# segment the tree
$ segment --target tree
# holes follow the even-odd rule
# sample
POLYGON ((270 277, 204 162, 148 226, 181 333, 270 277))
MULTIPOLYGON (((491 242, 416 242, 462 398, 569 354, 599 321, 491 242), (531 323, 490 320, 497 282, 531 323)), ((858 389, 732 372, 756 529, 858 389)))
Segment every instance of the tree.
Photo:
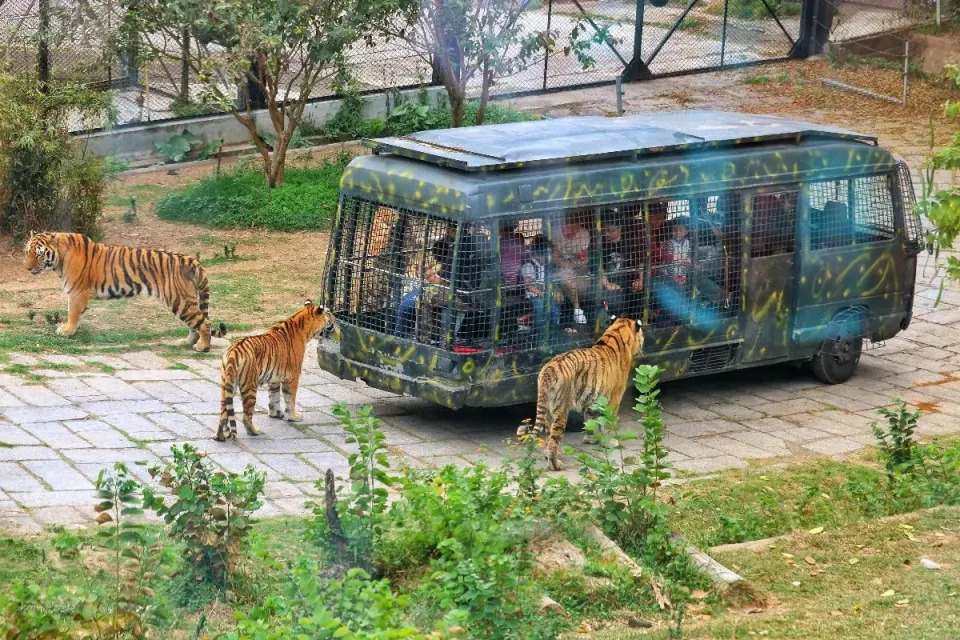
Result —
POLYGON ((132 0, 125 21, 125 33, 138 35, 141 50, 149 56, 181 58, 199 79, 204 91, 203 102, 212 103, 230 113, 246 127, 262 159, 268 184, 271 188, 283 184, 286 155, 294 130, 302 122, 306 104, 317 86, 344 66, 344 56, 349 47, 363 38, 370 40, 374 28, 390 19, 396 4, 382 0, 276 0, 269 2, 254 0, 132 0), (255 112, 258 100, 250 100, 252 93, 263 98, 274 137, 269 143, 258 131, 255 112), (242 95, 240 100, 235 99, 237 90, 242 95))
MULTIPOLYGON (((401 26, 384 29, 387 35, 405 40, 434 70, 435 74, 446 89, 455 127, 462 126, 467 93, 469 86, 479 84, 480 95, 477 124, 482 124, 490 90, 497 80, 524 70, 553 51, 557 38, 557 31, 531 29, 524 17, 533 0, 422 0, 418 3, 396 0, 407 21, 401 26)), ((594 60, 587 54, 591 43, 613 43, 608 28, 600 26, 591 38, 580 37, 590 31, 578 20, 569 35, 570 44, 564 48, 565 54, 575 53, 585 69, 594 65, 594 60)))
MULTIPOLYGON (((949 171, 952 177, 960 167, 960 131, 957 131, 947 145, 933 153, 930 159, 925 163, 922 188, 922 196, 919 203, 921 210, 936 227, 932 240, 936 245, 938 257, 941 249, 952 254, 954 241, 960 233, 960 186, 953 180, 948 184, 937 190, 934 180, 937 171, 949 171)), ((946 275, 953 280, 960 280, 960 260, 954 255, 948 255, 946 263, 946 275)), ((960 102, 947 101, 944 106, 944 117, 949 121, 956 121, 960 116, 960 102)), ((956 65, 946 65, 947 79, 960 88, 960 68, 956 65)), ((931 117, 931 149, 934 145, 933 121, 931 117)))

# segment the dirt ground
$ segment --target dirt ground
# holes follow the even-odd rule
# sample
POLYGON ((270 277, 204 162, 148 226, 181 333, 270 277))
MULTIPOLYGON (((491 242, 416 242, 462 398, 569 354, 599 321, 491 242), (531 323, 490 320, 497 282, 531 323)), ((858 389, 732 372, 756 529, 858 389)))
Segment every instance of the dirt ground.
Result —
MULTIPOLYGON (((825 87, 821 81, 824 77, 863 86, 885 94, 899 96, 903 83, 897 71, 864 67, 833 68, 823 59, 793 62, 629 84, 624 87, 624 113, 684 109, 719 109, 785 116, 844 127, 879 136, 880 144, 902 155, 916 172, 929 151, 932 115, 938 145, 946 139, 952 129, 942 122, 942 102, 960 95, 942 83, 911 79, 908 107, 901 106, 825 87)), ((260 230, 220 230, 162 221, 154 216, 154 204, 161 196, 217 170, 214 161, 179 167, 172 176, 168 166, 122 174, 110 187, 104 225, 106 243, 169 249, 208 259, 223 251, 224 244, 234 245, 241 260, 208 266, 213 288, 212 303, 213 317, 234 325, 262 326, 287 316, 307 298, 317 298, 329 234, 325 232, 271 233, 260 230), (132 224, 120 221, 132 197, 137 197, 137 218, 132 224)), ((55 275, 32 276, 22 268, 22 247, 13 247, 8 237, 0 239, 0 317, 22 317, 28 310, 65 310, 65 302, 55 275)), ((513 106, 551 117, 570 115, 615 115, 615 95, 613 86, 521 98, 510 101, 513 106)), ((169 313, 152 300, 139 299, 119 302, 94 301, 83 320, 93 328, 119 322, 143 327, 172 329, 179 326, 169 313)), ((224 169, 235 163, 237 159, 224 160, 224 169)))

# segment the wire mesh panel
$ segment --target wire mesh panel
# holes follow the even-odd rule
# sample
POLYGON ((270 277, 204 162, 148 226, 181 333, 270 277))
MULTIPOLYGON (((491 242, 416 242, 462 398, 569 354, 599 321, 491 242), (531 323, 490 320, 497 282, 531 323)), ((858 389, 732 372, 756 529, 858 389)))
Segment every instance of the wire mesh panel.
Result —
POLYGON ((754 195, 752 203, 753 223, 750 241, 751 258, 758 258, 795 252, 795 235, 798 194, 797 189, 788 191, 768 192, 754 195))
POLYGON ((453 351, 461 353, 477 353, 492 350, 494 341, 493 319, 495 310, 497 281, 501 276, 495 269, 495 250, 493 240, 493 231, 488 223, 469 222, 463 224, 454 256, 453 281, 455 289, 453 307, 453 351))
POLYGON ((669 326, 688 323, 691 317, 693 290, 692 284, 693 242, 690 235, 692 227, 690 199, 652 201, 646 204, 646 212, 650 227, 651 277, 651 296, 649 306, 650 324, 656 327, 669 326))
POLYGON ((551 224, 551 240, 552 248, 550 278, 552 286, 551 293, 556 301, 560 318, 559 330, 550 331, 550 344, 557 345, 585 342, 593 338, 593 322, 597 311, 594 272, 591 268, 591 258, 596 220, 596 210, 591 208, 569 210, 555 216, 551 224))
POLYGON ((811 249, 814 250, 889 240, 896 236, 895 215, 892 198, 892 178, 887 175, 876 175, 847 180, 817 182, 809 184, 811 232, 811 249))
POLYGON ((742 200, 739 192, 728 192, 718 195, 712 195, 698 198, 695 244, 694 249, 694 298, 697 303, 697 314, 694 321, 703 322, 735 317, 739 308, 741 280, 740 259, 742 200))
POLYGON ((542 217, 507 219, 500 222, 499 233, 499 249, 501 272, 500 314, 497 335, 497 347, 500 352, 535 349, 549 318, 554 322, 559 321, 554 301, 546 295, 547 277, 546 277, 550 246, 545 235, 542 217))
POLYGON ((898 167, 898 175, 900 182, 900 189, 903 206, 904 225, 907 240, 918 244, 924 242, 924 235, 920 215, 916 208, 916 196, 911 175, 908 167, 905 162, 899 162, 898 167))
POLYGON ((644 251, 645 226, 640 202, 602 208, 600 214, 601 233, 600 240, 600 257, 601 279, 599 290, 601 304, 610 315, 642 320, 645 278, 644 251))

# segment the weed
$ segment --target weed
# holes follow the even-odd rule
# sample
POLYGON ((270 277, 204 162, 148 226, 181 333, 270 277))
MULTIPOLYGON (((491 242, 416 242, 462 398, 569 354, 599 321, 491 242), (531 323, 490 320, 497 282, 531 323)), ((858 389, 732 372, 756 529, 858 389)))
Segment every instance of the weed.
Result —
POLYGON ((135 222, 137 217, 137 206, 136 197, 132 196, 130 199, 130 206, 127 211, 124 212, 121 218, 122 222, 129 224, 135 222))
POLYGON ((201 144, 202 140, 185 128, 182 133, 172 136, 165 142, 157 141, 154 146, 164 157, 165 162, 169 164, 182 162, 195 146, 201 144))
POLYGON ((116 368, 106 363, 97 361, 88 361, 87 364, 91 367, 96 369, 103 373, 110 375, 114 375, 116 372, 116 368))
POLYGON ((40 382, 46 379, 45 375, 34 373, 28 365, 16 363, 7 366, 2 369, 2 372, 8 374, 21 376, 35 382, 40 382))
POLYGON ((897 398, 894 402, 895 408, 880 407, 877 412, 887 420, 887 425, 885 429, 879 427, 877 422, 872 423, 872 431, 878 441, 881 452, 881 459, 884 461, 888 477, 900 471, 909 470, 909 465, 915 461, 915 444, 913 437, 920 414, 919 410, 911 412, 907 411, 905 402, 897 398))
POLYGON ((189 368, 186 364, 179 362, 175 362, 169 366, 169 369, 174 370, 189 370, 189 368))
POLYGON ((756 0, 729 0, 725 2, 713 2, 705 8, 706 13, 713 15, 723 15, 725 10, 728 17, 747 20, 771 20, 771 14, 767 7, 773 10, 774 14, 780 18, 799 15, 801 11, 801 4, 797 2, 791 2, 784 0, 771 0, 767 3, 756 0))
POLYGON ((151 476, 159 478, 159 484, 171 490, 174 502, 168 505, 150 489, 144 489, 144 506, 156 512, 170 527, 170 536, 185 544, 185 558, 195 579, 207 581, 219 588, 226 588, 243 551, 245 539, 250 529, 252 512, 260 507, 259 500, 264 488, 265 474, 248 465, 241 475, 214 471, 205 454, 188 444, 172 447, 173 463, 162 469, 158 466, 150 469, 151 476))
POLYGON ((752 85, 765 85, 770 83, 770 78, 765 75, 755 75, 748 78, 746 82, 752 85))
POLYGON ((790 82, 790 77, 788 73, 784 72, 779 72, 775 78, 777 82, 782 84, 790 82))
POLYGON ((157 203, 156 210, 158 218, 224 228, 241 228, 260 227, 275 231, 291 231, 328 228, 336 211, 340 177, 349 159, 349 155, 346 159, 326 160, 320 166, 286 169, 284 185, 269 190, 260 171, 238 168, 219 177, 208 176, 180 191, 167 196, 157 203))
POLYGON ((703 20, 693 17, 687 16, 677 25, 676 30, 695 30, 700 29, 706 24, 703 20))

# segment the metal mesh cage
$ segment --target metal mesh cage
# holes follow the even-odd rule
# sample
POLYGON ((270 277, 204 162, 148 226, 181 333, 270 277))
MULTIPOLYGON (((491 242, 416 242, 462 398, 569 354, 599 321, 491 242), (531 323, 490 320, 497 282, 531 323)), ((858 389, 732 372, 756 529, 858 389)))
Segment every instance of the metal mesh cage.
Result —
POLYGON ((794 190, 760 193, 753 196, 752 203, 753 224, 750 242, 751 258, 757 258, 794 252, 798 191, 794 190))
POLYGON ((898 173, 903 210, 905 232, 907 240, 918 245, 924 241, 924 234, 921 219, 916 206, 916 197, 911 174, 909 168, 905 162, 899 162, 898 167, 898 173))
POLYGON ((893 205, 891 177, 887 174, 856 178, 851 180, 837 180, 811 183, 809 188, 811 231, 811 249, 816 250, 889 240, 896 236, 895 214, 893 205))

